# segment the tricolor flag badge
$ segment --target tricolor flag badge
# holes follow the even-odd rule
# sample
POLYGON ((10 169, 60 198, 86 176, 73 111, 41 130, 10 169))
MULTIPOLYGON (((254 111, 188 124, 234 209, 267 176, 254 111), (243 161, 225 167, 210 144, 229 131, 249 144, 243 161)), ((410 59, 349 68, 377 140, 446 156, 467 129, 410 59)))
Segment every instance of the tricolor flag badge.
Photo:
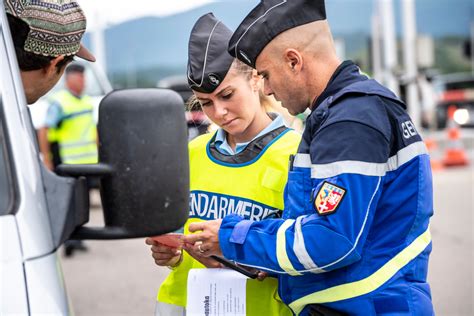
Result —
POLYGON ((346 192, 346 189, 325 181, 319 190, 314 201, 314 206, 319 215, 328 215, 334 213, 337 209, 343 198, 346 192))

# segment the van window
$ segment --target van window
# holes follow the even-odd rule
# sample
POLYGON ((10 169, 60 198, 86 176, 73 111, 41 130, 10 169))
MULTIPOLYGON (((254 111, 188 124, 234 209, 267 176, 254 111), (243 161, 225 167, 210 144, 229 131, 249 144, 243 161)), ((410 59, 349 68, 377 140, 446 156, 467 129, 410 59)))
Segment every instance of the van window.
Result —
POLYGON ((0 216, 4 215, 9 214, 13 211, 14 193, 13 188, 13 184, 9 167, 8 158, 7 144, 5 134, 3 115, 3 106, 1 92, 0 90, 0 216))

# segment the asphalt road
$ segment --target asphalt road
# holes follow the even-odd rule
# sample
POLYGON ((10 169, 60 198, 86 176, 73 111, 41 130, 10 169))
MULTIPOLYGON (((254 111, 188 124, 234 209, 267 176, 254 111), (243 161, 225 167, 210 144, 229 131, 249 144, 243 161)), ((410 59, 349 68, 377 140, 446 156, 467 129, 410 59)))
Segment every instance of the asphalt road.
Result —
MULTIPOLYGON (((160 268, 154 265, 148 248, 144 243, 144 239, 136 240, 102 241, 86 241, 89 251, 75 254, 72 258, 63 258, 62 263, 66 285, 76 316, 93 315, 153 315, 155 298, 158 287, 168 272, 166 268, 160 268)), ((474 315, 473 304, 473 229, 474 225, 472 213, 474 209, 474 167, 444 170, 434 173, 435 213, 431 226, 433 241, 433 250, 430 263, 429 278, 432 288, 433 298, 437 315, 461 316, 474 315)), ((91 223, 100 224, 102 215, 100 209, 96 208, 91 213, 91 223)))
MULTIPOLYGON (((154 315, 154 310, 157 291, 161 283, 167 275, 169 270, 155 265, 148 246, 144 243, 144 239, 129 239, 127 240, 99 241, 84 241, 88 252, 75 252, 72 257, 67 257, 61 252, 63 271, 67 290, 73 310, 76 316, 147 315, 154 315)), ((90 224, 97 226, 103 223, 101 208, 94 207, 91 212, 90 224)), ((97 195, 92 198, 97 201, 97 195)))
POLYGON ((473 302, 474 297, 473 288, 473 231, 474 223, 473 219, 474 205, 474 167, 436 172, 434 176, 435 214, 431 223, 431 228, 433 244, 433 250, 430 261, 429 274, 429 279, 432 289, 432 293, 437 315, 450 315, 455 316, 474 315, 473 302))

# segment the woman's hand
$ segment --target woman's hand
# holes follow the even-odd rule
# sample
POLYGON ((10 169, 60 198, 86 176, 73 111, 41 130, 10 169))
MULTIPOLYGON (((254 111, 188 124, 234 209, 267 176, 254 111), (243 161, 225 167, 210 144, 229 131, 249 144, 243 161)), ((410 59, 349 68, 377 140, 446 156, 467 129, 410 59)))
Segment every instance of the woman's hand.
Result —
POLYGON ((199 251, 195 252, 193 247, 187 247, 189 248, 185 248, 187 253, 196 260, 198 261, 206 267, 209 268, 223 268, 223 265, 210 257, 206 257, 202 255, 199 251))
POLYGON ((154 259, 156 264, 160 266, 165 266, 174 267, 180 264, 182 260, 182 250, 180 249, 169 247, 158 242, 153 240, 152 238, 146 238, 146 244, 151 246, 152 256, 154 259))

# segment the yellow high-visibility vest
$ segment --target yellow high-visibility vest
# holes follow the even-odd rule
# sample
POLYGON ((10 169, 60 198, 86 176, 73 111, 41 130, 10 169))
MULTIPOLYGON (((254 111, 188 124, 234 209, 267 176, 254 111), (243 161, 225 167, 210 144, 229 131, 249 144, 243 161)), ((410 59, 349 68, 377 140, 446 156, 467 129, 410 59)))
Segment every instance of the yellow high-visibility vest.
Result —
MULTIPOLYGON (((235 164, 225 163, 212 156, 210 148, 212 134, 202 135, 189 143, 190 164, 190 217, 184 226, 184 233, 189 234, 188 228, 190 223, 200 221, 221 218, 231 212, 238 213, 251 219, 258 220, 272 215, 278 210, 283 210, 284 206, 283 192, 287 181, 288 165, 290 154, 295 154, 301 138, 300 134, 290 129, 286 129, 265 146, 256 157, 245 163, 235 164)), ((292 315, 291 311, 281 300, 278 294, 278 280, 268 276, 264 281, 252 280, 247 280, 247 315, 292 315)), ((184 251, 182 263, 173 270, 162 284, 159 291, 157 301, 182 306, 186 306, 187 294, 187 278, 189 270, 193 268, 205 268, 184 251)))
POLYGON ((53 100, 57 102, 61 107, 63 114, 63 118, 60 125, 54 130, 54 137, 57 141, 59 145, 59 151, 62 163, 67 164, 92 164, 98 162, 97 137, 97 131, 95 122, 93 116, 93 107, 91 98, 84 96, 81 98, 77 98, 68 91, 64 90, 53 96, 53 100))
POLYGON ((49 127, 47 131, 47 139, 49 143, 52 143, 57 142, 56 130, 57 129, 53 127, 49 127))

